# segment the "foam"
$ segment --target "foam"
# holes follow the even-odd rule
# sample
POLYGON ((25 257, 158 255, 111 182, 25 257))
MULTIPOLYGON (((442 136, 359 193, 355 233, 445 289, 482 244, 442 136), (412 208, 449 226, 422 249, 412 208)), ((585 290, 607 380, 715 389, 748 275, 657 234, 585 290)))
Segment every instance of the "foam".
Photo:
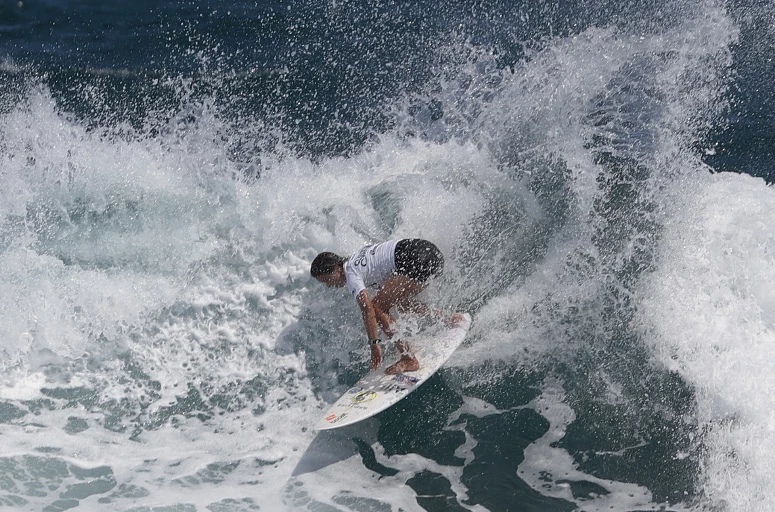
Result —
MULTIPOLYGON (((417 231, 422 224, 428 237, 452 225, 451 235, 477 213, 488 188, 471 178, 490 167, 483 153, 465 144, 442 148, 388 138, 370 151, 349 159, 331 159, 315 167, 303 159, 286 158, 256 182, 233 181, 230 173, 214 173, 201 152, 217 151, 206 139, 206 130, 178 143, 92 134, 57 113, 49 94, 39 89, 28 98, 29 105, 4 118, 7 146, 19 155, 5 173, 17 179, 0 200, 4 216, 25 216, 32 208, 44 216, 39 226, 22 227, 2 254, 2 283, 12 300, 3 302, 2 335, 11 342, 3 359, 5 382, 0 395, 25 411, 24 400, 41 398, 43 388, 54 388, 63 395, 94 392, 95 405, 41 411, 32 421, 29 415, 0 427, 7 457, 23 457, 37 452, 44 437, 47 456, 83 468, 106 467, 117 484, 146 490, 135 496, 113 496, 113 505, 147 507, 188 503, 198 507, 229 498, 251 497, 273 511, 285 509, 283 488, 311 436, 303 426, 313 424, 322 410, 305 370, 305 351, 328 353, 328 357, 347 359, 347 345, 331 351, 324 341, 341 333, 337 323, 323 324, 301 350, 276 351, 280 343, 296 327, 300 313, 331 306, 331 292, 314 283, 309 291, 308 263, 318 249, 351 250, 370 240, 417 231), (134 420, 151 426, 191 390, 218 389, 258 377, 267 388, 263 395, 203 424, 194 415, 172 414, 162 425, 146 427, 130 439, 134 420), (373 212, 378 194, 390 201, 405 201, 406 217, 397 220, 403 231, 388 234, 380 227, 386 221, 373 212), (238 464, 236 469, 222 473, 216 486, 204 476, 209 465, 238 464), (71 219, 80 207, 96 219, 96 224, 73 224, 71 219), (434 195, 435 217, 421 216, 422 202, 434 195), (120 407, 118 425, 106 429, 109 407, 120 407), (125 356, 143 375, 128 375, 125 356), (45 238, 46 230, 58 229, 67 236, 45 238), (68 432, 65 425, 77 425, 79 431, 68 432)), ((332 481, 310 486, 326 502, 348 491, 332 481)), ((387 494, 389 502, 411 508, 415 496, 405 488, 387 494)), ((79 499, 80 510, 101 509, 100 500, 116 490, 79 499)), ((49 482, 53 490, 83 484, 73 472, 61 483, 49 482)), ((27 499, 32 507, 49 505, 56 495, 27 499)), ((439 242, 449 252, 456 239, 450 235, 439 242)), ((399 479, 380 484, 384 492, 395 486, 399 479)), ((356 307, 345 297, 339 299, 357 315, 356 307)), ((368 489, 372 480, 365 478, 359 488, 368 489)))
POLYGON ((762 180, 743 175, 718 174, 698 180, 680 210, 667 226, 661 251, 659 267, 644 286, 641 302, 644 327, 652 342, 655 356, 661 363, 678 372, 697 388, 699 417, 709 432, 705 440, 708 449, 704 490, 709 500, 724 503, 729 511, 768 510, 773 499, 768 483, 775 468, 771 460, 775 449, 771 433, 775 407, 775 293, 769 284, 775 279, 775 228, 767 221, 775 204, 775 193, 762 180))
MULTIPOLYGON (((549 421, 549 428, 546 434, 529 446, 524 452, 525 458, 518 471, 520 478, 542 494, 576 503, 578 507, 586 512, 617 510, 658 510, 669 505, 654 502, 652 494, 647 488, 637 485, 601 479, 578 470, 572 456, 564 450, 553 446, 564 437, 566 428, 575 418, 574 412, 564 401, 564 394, 561 382, 551 380, 545 382, 541 395, 529 405, 549 421), (567 481, 594 483, 606 490, 608 494, 591 495, 582 499, 575 499, 567 481)), ((686 510, 682 505, 670 505, 670 510, 686 510)))
MULTIPOLYGON (((145 489, 145 495, 128 498, 114 497, 110 506, 156 506, 189 503, 202 507, 222 499, 252 499, 273 510, 285 510, 281 498, 283 488, 303 448, 311 438, 300 429, 288 428, 288 425, 302 425, 311 421, 308 408, 296 408, 269 412, 259 419, 249 414, 236 415, 205 428, 195 419, 145 433, 135 441, 128 440, 124 434, 117 434, 98 427, 90 429, 78 435, 68 435, 53 426, 26 429, 22 432, 17 426, 1 425, 0 429, 10 449, 4 452, 4 457, 12 458, 35 454, 43 435, 48 439, 47 446, 56 448, 48 456, 82 468, 107 467, 117 484, 145 489)), ((73 414, 87 418, 92 425, 98 423, 98 415, 91 415, 85 411, 71 410, 44 415, 36 422, 55 423, 58 415, 73 414)), ((85 510, 103 510, 107 505, 98 503, 98 498, 109 497, 112 492, 95 494, 80 501, 79 508, 85 510)), ((65 486, 79 483, 75 476, 60 476, 59 480, 51 482, 52 490, 63 490, 65 486)), ((55 499, 55 495, 44 498, 25 497, 33 508, 40 509, 55 499)), ((26 482, 16 474, 19 484, 26 482)))
MULTIPOLYGON (((436 242, 448 258, 447 273, 458 284, 433 290, 441 304, 481 304, 468 345, 450 363, 464 368, 492 361, 535 366, 551 351, 576 348, 531 319, 536 297, 550 297, 563 307, 595 295, 603 281, 570 281, 563 270, 574 251, 592 251, 590 218, 597 195, 599 170, 587 145, 594 132, 587 118, 591 102, 624 66, 640 63, 639 56, 671 52, 678 41, 686 44, 661 86, 667 87, 704 58, 722 53, 732 37, 711 37, 732 32, 722 11, 711 5, 710 14, 674 32, 642 39, 608 27, 553 41, 517 72, 484 73, 482 83, 497 77, 497 85, 465 95, 472 109, 448 110, 469 124, 440 142, 391 132, 375 139, 358 155, 314 161, 291 156, 263 155, 270 163, 257 181, 234 179, 241 171, 218 141, 223 124, 211 104, 193 105, 199 114, 192 126, 177 127, 175 119, 156 137, 133 136, 127 127, 90 131, 60 112, 47 90, 32 90, 21 107, 2 118, 4 152, 11 155, 1 168, 0 213, 3 221, 0 285, 10 299, 0 302, 0 338, 4 339, 0 397, 23 409, 47 388, 76 392, 80 386, 95 392, 95 403, 32 413, 0 425, 0 438, 8 458, 45 452, 80 467, 109 467, 117 483, 147 489, 147 495, 115 497, 114 506, 152 507, 188 503, 200 508, 225 499, 251 498, 268 511, 341 504, 343 497, 392 509, 417 509, 416 495, 405 482, 424 468, 447 476, 459 500, 465 497, 458 467, 447 467, 414 454, 388 457, 372 438, 377 461, 400 470, 397 476, 378 478, 355 456, 292 480, 291 473, 314 436, 304 427, 315 423, 325 403, 343 390, 336 373, 365 359, 358 311, 351 298, 309 279, 308 264, 319 250, 349 253, 366 242, 404 236, 423 236, 436 242), (529 154, 567 163, 570 221, 548 240, 532 238, 553 216, 529 185, 547 168, 529 163, 515 171, 503 162, 524 161, 529 154), (174 407, 189 390, 226 390, 255 378, 266 388, 255 397, 233 397, 228 408, 174 413, 174 407), (476 272, 495 277, 504 258, 533 250, 537 244, 544 248, 515 280, 488 297, 490 283, 468 278, 476 272), (109 406, 117 408, 121 425, 108 429, 109 406), (89 427, 79 432, 66 431, 73 416, 89 427), (476 263, 463 264, 465 249, 475 249, 476 263), (488 224, 489 216, 505 218, 511 225, 488 224), (235 469, 218 471, 207 466, 237 464, 235 469), (204 424, 196 412, 212 415, 204 424)), ((766 414, 746 423, 714 427, 709 438, 717 447, 708 471, 708 493, 715 501, 736 500, 767 475, 766 459, 745 448, 747 439, 765 445, 766 414), (755 470, 752 484, 723 448, 732 446, 755 470)), ((534 476, 546 468, 604 485, 613 495, 594 499, 593 508, 650 506, 647 490, 579 475, 566 452, 551 447, 573 416, 556 391, 548 388, 534 406, 551 421, 550 432, 528 449, 524 477, 544 493, 534 476)), ((771 329, 756 309, 775 305, 768 288, 743 279, 744 297, 737 297, 742 274, 725 266, 729 318, 714 325, 723 333, 742 327, 771 329)), ((686 328, 670 323, 663 296, 678 297, 675 290, 658 288, 643 293, 658 298, 649 316, 661 330, 654 347, 673 365, 672 336, 681 344, 686 328)), ((719 382, 741 391, 727 397, 734 408, 762 384, 739 378, 740 370, 721 368, 719 382)), ((704 390, 703 359, 693 364, 694 351, 709 352, 699 339, 678 356, 691 380, 704 390)), ((689 124, 681 93, 670 89, 669 124, 689 124)), ((657 152, 649 161, 670 160, 677 155, 668 147, 638 145, 632 153, 657 152)), ((462 412, 480 415, 499 413, 487 404, 467 397, 462 412)), ((81 510, 104 510, 96 493, 78 504, 81 510)), ((738 356, 739 365, 766 370, 760 358, 738 356)), ((474 442, 469 437, 456 454, 471 462, 474 442)), ((32 507, 43 508, 57 496, 29 499, 32 507)), ((755 346, 758 357, 766 354, 767 338, 755 346)), ((559 485, 550 492, 567 498, 568 490, 559 485)), ((677 273, 682 261, 659 267, 677 273)), ((756 417, 752 397, 745 414, 756 417)), ((722 350, 736 354, 730 338, 722 350)), ((700 304, 697 313, 707 315, 709 304, 700 304)), ((67 483, 83 483, 72 473, 67 483)))

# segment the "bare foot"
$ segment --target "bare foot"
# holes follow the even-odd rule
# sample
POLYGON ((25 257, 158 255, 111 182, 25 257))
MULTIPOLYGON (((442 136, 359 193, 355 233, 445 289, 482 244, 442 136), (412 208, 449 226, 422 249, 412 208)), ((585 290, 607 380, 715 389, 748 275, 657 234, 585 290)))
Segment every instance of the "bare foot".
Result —
POLYGON ((463 321, 464 317, 462 313, 454 313, 449 320, 445 320, 445 324, 450 327, 454 327, 458 325, 459 323, 463 321))
POLYGON ((398 373, 415 371, 419 369, 420 365, 416 357, 407 355, 403 355, 399 361, 385 369, 385 373, 389 375, 393 375, 398 373))

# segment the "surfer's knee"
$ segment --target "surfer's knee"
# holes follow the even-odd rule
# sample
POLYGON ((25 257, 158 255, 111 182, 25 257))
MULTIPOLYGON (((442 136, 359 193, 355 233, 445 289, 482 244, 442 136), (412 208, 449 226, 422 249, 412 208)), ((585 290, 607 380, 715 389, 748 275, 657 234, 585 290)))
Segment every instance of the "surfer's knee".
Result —
POLYGON ((385 294, 378 293, 372 301, 372 305, 374 306, 376 312, 383 314, 388 315, 391 308, 392 308, 393 304, 385 294))
POLYGON ((389 324, 393 320, 389 313, 389 310, 386 310, 382 307, 381 307, 372 300, 372 304, 377 322, 381 324, 381 325, 385 323, 389 324))

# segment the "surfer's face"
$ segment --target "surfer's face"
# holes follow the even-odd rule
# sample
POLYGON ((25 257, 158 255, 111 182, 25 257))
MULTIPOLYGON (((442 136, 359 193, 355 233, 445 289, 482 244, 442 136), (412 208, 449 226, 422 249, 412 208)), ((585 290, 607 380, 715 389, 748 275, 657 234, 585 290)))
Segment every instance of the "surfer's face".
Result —
POLYGON ((345 277, 343 272, 341 268, 337 267, 330 273, 317 276, 316 277, 317 280, 329 287, 343 287, 345 284, 345 277))

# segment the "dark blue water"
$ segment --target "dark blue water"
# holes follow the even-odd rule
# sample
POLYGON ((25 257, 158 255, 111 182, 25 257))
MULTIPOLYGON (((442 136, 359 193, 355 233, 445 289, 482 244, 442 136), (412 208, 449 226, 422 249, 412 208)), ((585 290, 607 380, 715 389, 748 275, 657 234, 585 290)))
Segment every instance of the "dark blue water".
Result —
POLYGON ((7 270, 2 327, 6 340, 0 438, 0 504, 28 510, 107 506, 120 510, 466 510, 745 510, 748 487, 718 479, 726 467, 715 435, 736 419, 707 419, 707 392, 684 367, 665 364, 660 339, 643 321, 650 275, 670 265, 662 250, 663 235, 684 217, 681 207, 717 173, 734 172, 775 181, 775 6, 770 2, 624 2, 398 1, 118 2, 0 1, 0 156, 3 160, 0 247, 7 270), (290 471, 314 437, 304 426, 365 368, 357 350, 359 320, 347 302, 305 282, 307 259, 327 244, 347 248, 361 239, 411 235, 440 239, 452 264, 438 299, 446 306, 472 311, 477 321, 462 358, 364 432, 343 436, 354 456, 341 483, 326 473, 292 481, 290 471), (227 431, 262 446, 245 452, 225 441, 227 431), (103 460, 89 451, 102 442, 123 447, 103 460), (168 429, 201 446, 166 444, 168 429), (23 433, 43 427, 55 429, 50 441, 23 433), (269 427, 284 420, 296 438, 269 427))
MULTIPOLYGON (((159 77, 196 77, 191 89, 214 99, 234 116, 270 119, 283 125, 297 151, 312 154, 343 154, 356 149, 371 135, 388 129, 390 103, 408 92, 423 91, 441 70, 463 56, 439 56, 439 49, 463 40, 493 51, 497 65, 506 68, 524 60, 530 48, 540 48, 545 38, 580 33, 590 27, 616 26, 639 33, 659 32, 680 21, 685 7, 649 2, 618 5, 612 2, 559 4, 526 2, 450 2, 432 9, 420 2, 385 3, 267 2, 134 2, 130 5, 113 5, 97 2, 9 2, 0 6, 3 57, 38 78, 46 76, 67 109, 88 118, 97 113, 112 119, 126 118, 137 123, 155 109, 175 101, 163 87, 156 86, 159 77), (89 101, 77 93, 85 83, 97 83, 105 93, 89 101)), ((709 134, 709 142, 719 150, 707 159, 715 169, 742 172, 769 178, 772 166, 771 135, 774 123, 771 110, 775 65, 768 56, 772 36, 770 19, 757 13, 767 12, 766 3, 738 2, 728 4, 730 14, 741 25, 740 41, 733 47, 734 61, 730 71, 729 109, 709 134)))

